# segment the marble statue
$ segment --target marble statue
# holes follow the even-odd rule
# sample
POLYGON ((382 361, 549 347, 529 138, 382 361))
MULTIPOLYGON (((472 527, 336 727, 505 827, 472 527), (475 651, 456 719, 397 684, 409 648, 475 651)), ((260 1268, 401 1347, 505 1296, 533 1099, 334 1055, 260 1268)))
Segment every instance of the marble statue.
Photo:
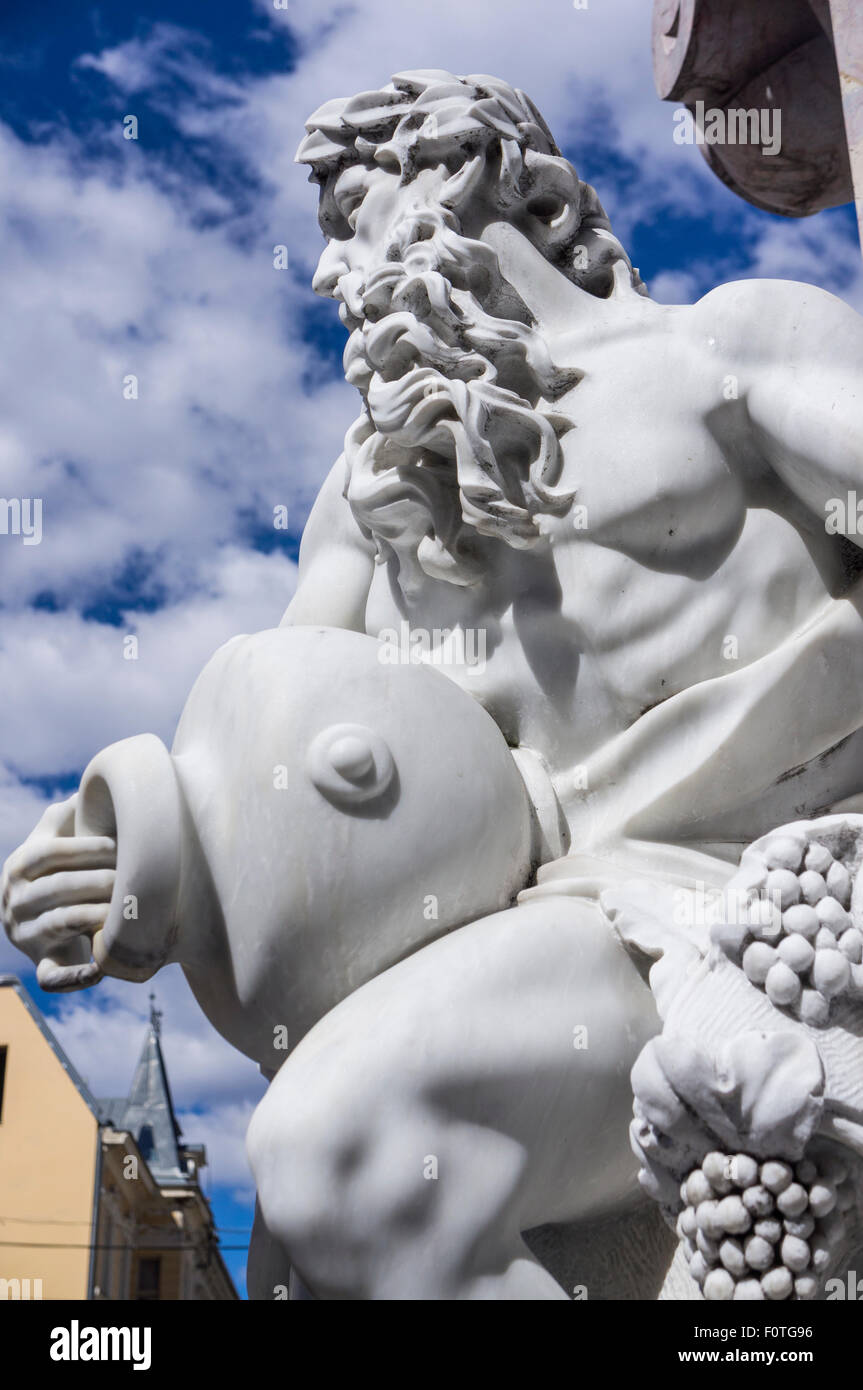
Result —
POLYGON ((863 1149, 863 652, 857 486, 863 498, 863 322, 845 303, 808 285, 757 280, 721 286, 691 307, 653 303, 590 187, 579 179, 528 97, 495 78, 413 70, 374 92, 328 102, 311 117, 297 157, 312 168, 326 243, 313 286, 335 300, 349 335, 343 363, 362 405, 305 527, 297 591, 278 629, 232 639, 206 666, 187 702, 171 753, 147 733, 97 753, 75 797, 51 809, 4 867, 3 922, 47 989, 83 989, 107 974, 140 981, 179 961, 210 1021, 271 1079, 247 1138, 259 1198, 249 1276, 253 1296, 333 1299, 824 1298, 860 1243, 863 1149))

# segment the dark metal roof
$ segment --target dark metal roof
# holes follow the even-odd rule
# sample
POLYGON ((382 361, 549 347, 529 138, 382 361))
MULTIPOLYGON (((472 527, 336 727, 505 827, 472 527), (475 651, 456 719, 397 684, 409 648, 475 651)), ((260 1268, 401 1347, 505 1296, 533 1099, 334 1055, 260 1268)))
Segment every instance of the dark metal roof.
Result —
POLYGON ((155 1179, 161 1185, 187 1185, 193 1182, 181 1159, 178 1142, 182 1133, 176 1118, 159 1037, 158 1012, 152 1008, 150 1023, 128 1096, 125 1100, 110 1099, 99 1102, 103 1122, 109 1122, 133 1135, 140 1151, 155 1179))

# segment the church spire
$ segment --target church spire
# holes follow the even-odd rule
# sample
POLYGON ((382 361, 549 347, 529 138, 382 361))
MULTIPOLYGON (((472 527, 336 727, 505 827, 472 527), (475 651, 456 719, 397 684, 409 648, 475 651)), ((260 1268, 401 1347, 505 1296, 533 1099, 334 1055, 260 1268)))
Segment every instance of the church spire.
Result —
POLYGON ((183 1178, 185 1174, 178 1146, 181 1130, 176 1118, 160 1041, 162 1012, 155 1007, 155 995, 151 993, 149 1026, 133 1079, 125 1110, 124 1127, 133 1133, 143 1156, 157 1180, 174 1177, 183 1178))

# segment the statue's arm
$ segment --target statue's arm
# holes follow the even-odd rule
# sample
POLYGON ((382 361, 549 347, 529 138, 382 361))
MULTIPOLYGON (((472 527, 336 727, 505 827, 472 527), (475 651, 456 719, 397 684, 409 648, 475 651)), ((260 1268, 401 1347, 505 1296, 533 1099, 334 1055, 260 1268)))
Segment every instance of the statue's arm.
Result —
POLYGON ((842 301, 821 290, 793 282, 750 282, 742 297, 747 309, 734 317, 741 363, 741 396, 756 452, 822 523, 863 545, 856 518, 856 507, 848 494, 856 493, 863 502, 863 317, 842 301))
POLYGON ((297 589, 282 619, 282 625, 324 625, 364 632, 366 604, 374 568, 375 547, 362 533, 343 494, 345 475, 344 457, 340 457, 327 477, 315 502, 304 531, 299 554, 299 575, 297 589))

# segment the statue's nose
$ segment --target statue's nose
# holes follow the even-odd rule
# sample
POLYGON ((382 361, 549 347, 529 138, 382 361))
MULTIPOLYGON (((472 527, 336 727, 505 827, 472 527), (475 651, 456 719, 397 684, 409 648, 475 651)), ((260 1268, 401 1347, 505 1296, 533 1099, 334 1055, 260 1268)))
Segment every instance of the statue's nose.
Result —
POLYGON ((331 243, 321 256, 311 284, 314 292, 324 297, 336 298, 341 297, 337 294, 340 279, 349 273, 350 268, 346 257, 335 244, 331 243))

